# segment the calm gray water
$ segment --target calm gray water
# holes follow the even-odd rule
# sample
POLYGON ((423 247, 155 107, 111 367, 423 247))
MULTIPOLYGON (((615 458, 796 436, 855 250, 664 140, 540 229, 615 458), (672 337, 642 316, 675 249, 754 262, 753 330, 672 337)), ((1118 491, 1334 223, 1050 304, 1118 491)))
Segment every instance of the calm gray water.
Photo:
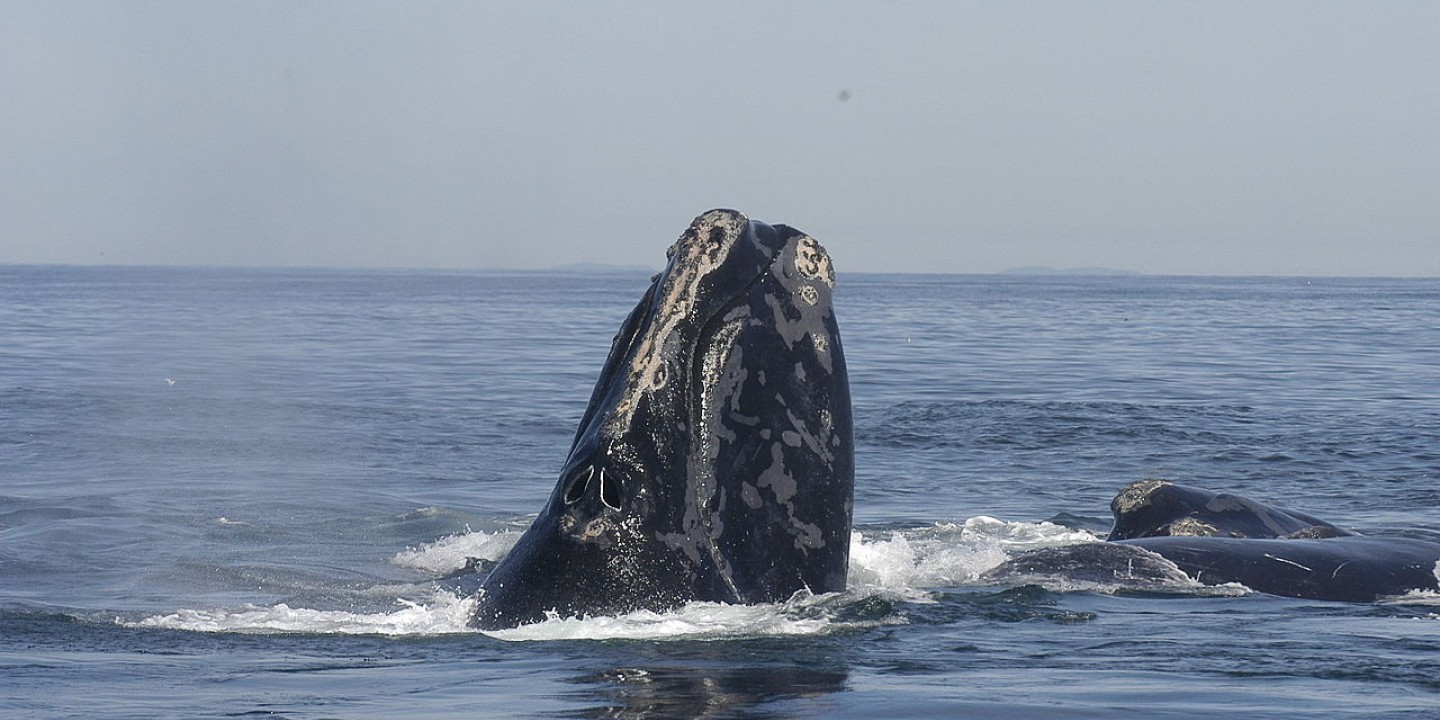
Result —
POLYGON ((1364 532, 1440 539, 1440 280, 842 275, 836 301, 851 370, 857 440, 857 521, 850 592, 751 609, 699 604, 669 614, 566 620, 486 636, 465 628, 468 558, 498 559, 549 493, 611 337, 648 282, 642 274, 475 273, 40 267, 0 267, 0 716, 141 718, 810 717, 1200 717, 1440 717, 1440 599, 1417 596, 1367 606, 1274 598, 1235 588, 989 587, 974 577, 1015 551, 1104 534, 1111 495, 1132 480, 1160 476, 1288 505, 1364 532))

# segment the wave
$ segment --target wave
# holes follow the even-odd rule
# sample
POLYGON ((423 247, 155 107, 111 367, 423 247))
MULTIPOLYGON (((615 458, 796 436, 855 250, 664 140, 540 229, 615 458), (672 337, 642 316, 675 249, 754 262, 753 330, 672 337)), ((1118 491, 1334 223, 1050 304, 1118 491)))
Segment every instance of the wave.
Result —
POLYGON ((394 565, 439 575, 448 575, 474 566, 477 561, 488 563, 499 562, 513 547, 524 533, 517 531, 504 530, 491 533, 472 531, 446 536, 434 542, 400 552, 391 560, 394 565))
POLYGON ((436 590, 428 603, 400 598, 395 601, 400 608, 392 612, 371 613, 295 608, 283 603, 270 606, 247 605, 238 609, 180 610, 174 613, 149 617, 133 622, 118 620, 119 624, 131 627, 173 629, 200 632, 226 632, 264 634, 285 633, 403 636, 428 636, 475 632, 466 625, 475 605, 474 598, 462 598, 445 590, 436 590))
MULTIPOLYGON (((1404 594, 1386 597, 1379 600, 1377 604, 1386 605, 1417 606, 1440 606, 1440 593, 1433 590, 1425 590, 1417 589, 1404 594)), ((1440 617, 1432 613, 1431 618, 1440 617)))
POLYGON ((539 623, 484 633, 498 639, 513 641, 575 640, 721 640, 746 638, 820 635, 878 625, 904 623, 903 619, 890 613, 878 618, 846 619, 847 609, 873 594, 852 591, 815 595, 802 591, 783 603, 748 605, 733 605, 709 602, 694 602, 668 612, 638 611, 616 616, 564 618, 553 615, 539 623))
POLYGON ((1009 522, 982 515, 958 522, 897 529, 860 529, 852 533, 849 588, 845 592, 816 595, 801 591, 786 602, 744 606, 698 601, 667 612, 639 611, 617 616, 589 617, 550 617, 539 623, 506 630, 481 632, 468 625, 476 600, 440 585, 437 580, 504 558, 522 534, 512 530, 464 532, 397 553, 390 563, 430 575, 431 582, 389 590, 399 593, 394 610, 368 613, 275 605, 203 610, 189 609, 132 621, 116 620, 126 626, 203 632, 353 634, 391 636, 430 636, 454 634, 481 634, 506 641, 623 639, 630 640, 707 640, 758 637, 819 635, 908 622, 898 603, 936 603, 935 589, 984 585, 981 576, 1013 555, 1031 549, 1102 541, 1096 534, 1048 522, 1009 522))
POLYGON ((989 516, 975 516, 961 523, 938 523, 927 527, 890 531, 886 537, 867 538, 863 532, 852 532, 850 567, 850 584, 908 594, 927 589, 974 583, 984 572, 997 566, 1014 554, 1026 550, 1084 542, 1098 542, 1100 538, 1086 531, 1072 529, 1049 522, 1032 523, 1003 521, 989 516))
MULTIPOLYGON (((1391 596, 1380 600, 1380 604, 1393 605, 1440 606, 1440 591, 1416 589, 1402 595, 1391 596)), ((1433 570, 1436 580, 1440 583, 1440 561, 1437 561, 1433 570)), ((1440 614, 1430 613, 1429 619, 1440 619, 1440 614)))

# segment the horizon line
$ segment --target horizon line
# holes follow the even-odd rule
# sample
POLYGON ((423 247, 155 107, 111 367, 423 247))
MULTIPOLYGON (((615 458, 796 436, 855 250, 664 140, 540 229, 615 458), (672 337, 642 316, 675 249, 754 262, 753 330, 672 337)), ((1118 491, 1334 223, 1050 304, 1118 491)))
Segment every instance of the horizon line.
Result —
MULTIPOLYGON (((595 263, 566 263, 541 267, 477 266, 395 266, 373 265, 235 264, 116 262, 79 263, 75 262, 24 262, 0 261, 0 268, 66 268, 113 269, 283 271, 336 272, 496 273, 539 274, 652 274, 662 270, 663 266, 651 268, 642 265, 595 263)), ((1026 265, 995 271, 960 272, 895 270, 836 270, 840 275, 869 275, 1039 277, 1065 278, 1070 277, 1224 278, 1382 279, 1411 280, 1440 280, 1440 275, 1320 274, 1257 272, 1218 272, 1196 273, 1153 272, 1096 266, 1057 268, 1040 265, 1026 265)))

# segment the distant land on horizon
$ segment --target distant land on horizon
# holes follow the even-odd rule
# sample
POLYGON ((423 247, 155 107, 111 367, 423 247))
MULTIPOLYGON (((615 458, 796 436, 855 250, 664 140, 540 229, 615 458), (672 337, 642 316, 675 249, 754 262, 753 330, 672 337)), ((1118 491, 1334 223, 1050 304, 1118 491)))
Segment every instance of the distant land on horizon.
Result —
POLYGON ((658 269, 640 265, 626 264, 615 264, 583 262, 549 266, 543 269, 549 271, 555 271, 571 273, 615 273, 619 272, 630 273, 656 273, 658 269))
POLYGON ((1002 271, 997 274, 1008 275, 1075 275, 1098 276, 1135 276, 1145 274, 1139 271, 1104 267, 1086 267, 1064 268, 1059 269, 1048 266, 1023 266, 1002 271))

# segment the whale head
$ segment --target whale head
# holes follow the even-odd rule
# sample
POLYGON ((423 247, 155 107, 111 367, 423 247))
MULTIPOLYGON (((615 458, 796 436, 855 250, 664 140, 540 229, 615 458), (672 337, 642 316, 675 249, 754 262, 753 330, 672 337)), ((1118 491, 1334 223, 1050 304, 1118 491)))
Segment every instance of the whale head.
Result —
POLYGON ((847 371, 831 299, 836 278, 829 256, 814 239, 788 226, 757 223, 730 209, 700 215, 668 250, 668 261, 617 333, 552 494, 533 524, 484 581, 473 623, 484 629, 509 627, 557 616, 612 615, 643 609, 666 610, 694 600, 740 603, 781 602, 798 591, 829 592, 845 588, 853 496, 853 435, 847 371))

